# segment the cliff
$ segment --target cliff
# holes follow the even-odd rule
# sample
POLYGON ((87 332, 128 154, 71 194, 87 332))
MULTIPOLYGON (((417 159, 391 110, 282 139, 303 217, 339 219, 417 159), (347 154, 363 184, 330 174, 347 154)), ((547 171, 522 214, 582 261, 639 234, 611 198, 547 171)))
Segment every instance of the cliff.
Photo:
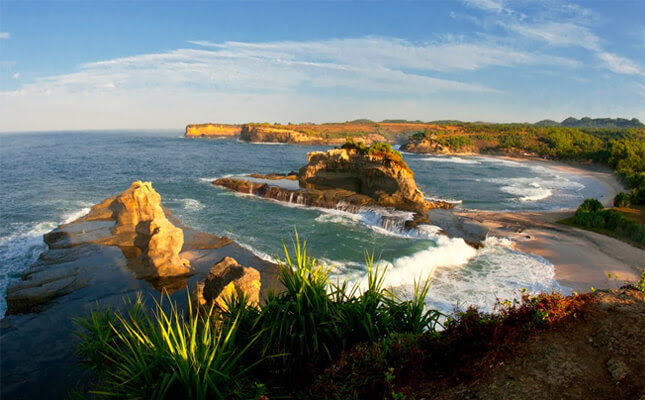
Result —
MULTIPOLYGON (((272 143, 304 144, 309 145, 340 145, 346 142, 346 136, 333 137, 327 136, 316 131, 306 130, 281 126, 247 124, 242 126, 240 136, 240 140, 251 142, 272 143)), ((354 137, 356 139, 371 144, 370 143, 387 141, 387 139, 381 135, 374 133, 354 137)))
POLYGON ((213 124, 210 123, 206 124, 191 124, 186 126, 185 135, 187 137, 237 137, 240 133, 241 129, 241 125, 213 124))
POLYGON ((342 145, 348 137, 369 144, 377 142, 396 143, 403 143, 409 135, 433 129, 440 129, 441 127, 435 124, 428 124, 419 122, 393 121, 374 122, 367 120, 357 120, 352 122, 313 124, 314 123, 290 124, 249 123, 242 125, 230 125, 213 123, 203 124, 191 124, 186 127, 185 137, 238 137, 242 140, 252 142, 283 143, 309 145, 342 145))
POLYGON ((410 140, 399 148, 402 151, 412 153, 422 153, 445 154, 452 154, 457 152, 449 146, 426 138, 416 140, 410 140))

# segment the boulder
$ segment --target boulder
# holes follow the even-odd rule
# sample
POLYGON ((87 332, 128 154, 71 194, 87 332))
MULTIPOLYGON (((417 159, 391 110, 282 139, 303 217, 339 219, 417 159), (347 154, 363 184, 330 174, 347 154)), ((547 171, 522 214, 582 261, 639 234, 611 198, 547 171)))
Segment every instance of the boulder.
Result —
POLYGON ((243 296, 247 298, 249 304, 257 307, 259 304, 259 299, 261 284, 260 273, 255 269, 239 265, 235 259, 231 257, 225 257, 212 266, 207 277, 204 281, 197 284, 193 292, 193 300, 198 306, 207 307, 214 306, 222 310, 227 310, 226 302, 233 297, 239 297, 243 296))
POLYGON ((108 208, 114 211, 112 217, 116 222, 112 232, 117 236, 115 245, 120 243, 125 246, 134 246, 135 250, 131 255, 139 255, 132 261, 139 278, 164 278, 187 274, 191 272, 188 261, 179 257, 184 241, 183 231, 175 226, 167 219, 161 204, 161 197, 152 187, 150 182, 135 181, 128 189, 116 197, 108 208))

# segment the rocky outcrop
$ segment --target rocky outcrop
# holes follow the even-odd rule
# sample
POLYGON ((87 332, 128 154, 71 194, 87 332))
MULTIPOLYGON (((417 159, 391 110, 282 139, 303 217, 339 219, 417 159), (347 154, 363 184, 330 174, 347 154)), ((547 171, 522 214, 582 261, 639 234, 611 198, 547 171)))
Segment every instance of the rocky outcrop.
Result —
POLYGON ((161 204, 161 198, 148 182, 136 181, 123 193, 105 200, 93 207, 87 215, 71 223, 63 225, 43 236, 49 248, 36 263, 25 272, 21 280, 12 284, 7 290, 8 314, 31 311, 53 299, 75 291, 85 287, 92 278, 75 260, 89 257, 103 252, 101 246, 114 246, 120 249, 127 260, 128 266, 137 279, 165 279, 190 275, 193 271, 188 260, 179 256, 184 243, 183 231, 168 220, 161 204))
POLYGON ((294 204, 325 208, 341 208, 345 211, 351 212, 356 211, 361 207, 378 205, 376 201, 368 196, 362 195, 352 191, 341 189, 332 189, 320 190, 314 189, 300 190, 294 190, 264 183, 251 182, 243 179, 229 178, 222 178, 211 182, 217 186, 221 186, 237 192, 251 194, 261 197, 285 202, 294 204))
MULTIPOLYGON (((164 305, 168 300, 182 309, 188 309, 187 287, 191 291, 198 282, 207 279, 212 266, 225 257, 232 257, 240 264, 259 272, 262 284, 260 298, 273 290, 280 291, 277 266, 260 258, 226 237, 220 237, 185 226, 159 204, 150 184, 141 185, 95 205, 89 214, 73 222, 60 226, 46 237, 48 247, 25 272, 20 280, 12 282, 7 291, 8 310, 0 325, 0 398, 23 400, 43 397, 43 387, 47 388, 47 398, 56 400, 68 397, 69 389, 88 379, 87 372, 80 367, 75 349, 79 338, 73 333, 79 329, 72 321, 77 317, 87 318, 91 310, 122 307, 125 299, 134 299, 141 296, 144 301, 159 300, 162 292, 164 305), (141 272, 157 270, 153 265, 143 266, 143 254, 152 259, 152 264, 158 264, 158 255, 152 250, 166 247, 146 238, 160 225, 150 224, 152 228, 137 232, 136 227, 145 221, 159 222, 165 219, 183 233, 183 246, 174 241, 169 253, 172 259, 180 246, 179 260, 190 262, 189 272, 182 275, 141 279, 141 272), (141 243, 134 244, 136 238, 142 238, 141 243)), ((160 229, 152 238, 160 239, 169 227, 162 223, 160 229)), ((177 272, 183 273, 187 271, 180 266, 177 272)), ((162 269, 153 275, 165 274, 162 269)))
POLYGON ((241 129, 241 125, 216 124, 212 124, 191 124, 186 126, 185 135, 187 137, 237 137, 240 133, 241 129))
POLYGON ((431 207, 425 200, 423 194, 418 188, 414 180, 412 172, 399 156, 392 153, 377 153, 373 154, 365 153, 353 148, 343 148, 322 152, 308 153, 308 164, 299 169, 299 182, 301 187, 312 189, 327 189, 332 188, 349 190, 369 197, 375 200, 378 205, 409 211, 424 213, 431 207))
POLYGON ((401 146, 400 150, 405 152, 414 153, 421 153, 444 154, 451 154, 455 152, 448 146, 427 138, 419 139, 414 139, 410 138, 406 143, 401 146))
MULTIPOLYGON (((240 134, 240 140, 251 142, 266 143, 279 143, 309 145, 341 145, 346 142, 346 138, 343 134, 336 137, 330 137, 322 135, 311 134, 297 129, 291 129, 287 126, 279 126, 248 124, 242 126, 240 134)), ((353 136, 354 140, 358 141, 362 141, 368 144, 376 142, 384 142, 388 140, 381 135, 374 133, 361 136, 353 136)))
MULTIPOLYGON (((426 201, 423 194, 416 185, 412 172, 398 154, 393 152, 371 153, 352 148, 343 148, 322 152, 308 153, 308 164, 300 168, 298 175, 299 188, 295 189, 278 185, 271 182, 282 179, 293 180, 296 176, 292 174, 286 175, 271 174, 267 175, 254 174, 249 176, 266 182, 257 182, 241 178, 223 178, 212 181, 214 185, 225 187, 238 192, 295 204, 357 212, 367 207, 378 206, 413 212, 413 219, 405 222, 405 227, 413 227, 420 223, 428 222, 426 212, 431 209, 440 208, 453 208, 452 204, 441 201, 426 201)), ((392 221, 381 221, 386 225, 391 225, 392 221)))
POLYGON ((210 268, 209 274, 204 281, 197 283, 193 292, 193 302, 200 307, 210 308, 212 305, 220 310, 227 310, 227 303, 234 298, 243 298, 247 300, 247 304, 255 307, 259 306, 260 297, 261 279, 260 274, 256 269, 242 266, 232 257, 225 257, 210 268))

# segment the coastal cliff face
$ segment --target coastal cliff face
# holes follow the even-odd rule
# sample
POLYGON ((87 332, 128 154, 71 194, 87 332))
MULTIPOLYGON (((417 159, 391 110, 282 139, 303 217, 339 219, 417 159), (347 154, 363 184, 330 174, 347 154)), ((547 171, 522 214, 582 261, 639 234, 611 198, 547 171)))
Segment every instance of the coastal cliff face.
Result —
POLYGON ((402 160, 398 161, 383 154, 362 154, 358 149, 350 149, 343 148, 322 152, 308 153, 308 164, 299 169, 299 183, 301 187, 313 189, 330 188, 340 188, 371 197, 380 205, 410 211, 423 213, 430 208, 426 202, 423 194, 418 188, 414 180, 412 172, 402 160))
POLYGON ((401 151, 412 153, 423 153, 446 154, 452 154, 456 152, 448 146, 429 139, 424 138, 420 140, 415 140, 411 139, 406 143, 400 147, 401 151))
MULTIPOLYGON (((291 129, 283 126, 279 127, 247 124, 241 127, 240 140, 251 142, 266 143, 308 144, 309 145, 340 145, 346 142, 346 137, 326 137, 314 135, 295 129, 291 129)), ((368 134, 370 135, 360 136, 354 139, 360 140, 368 144, 381 141, 386 141, 386 138, 378 134, 368 134)))
POLYGON ((213 124, 191 124, 186 126, 185 135, 187 137, 235 137, 239 135, 241 130, 241 125, 213 124))

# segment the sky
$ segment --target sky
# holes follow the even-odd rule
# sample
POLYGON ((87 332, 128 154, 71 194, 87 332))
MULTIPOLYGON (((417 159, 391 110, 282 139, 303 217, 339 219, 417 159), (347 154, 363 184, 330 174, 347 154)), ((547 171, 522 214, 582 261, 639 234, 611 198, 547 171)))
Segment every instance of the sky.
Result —
POLYGON ((568 1, 564 0, 488 0, 344 2, 270 1, 255 2, 89 1, 28 1, 0 0, 0 131, 115 129, 182 129, 187 123, 300 122, 332 122, 363 118, 424 120, 457 119, 467 121, 528 122, 577 116, 638 118, 645 122, 645 0, 568 1))

